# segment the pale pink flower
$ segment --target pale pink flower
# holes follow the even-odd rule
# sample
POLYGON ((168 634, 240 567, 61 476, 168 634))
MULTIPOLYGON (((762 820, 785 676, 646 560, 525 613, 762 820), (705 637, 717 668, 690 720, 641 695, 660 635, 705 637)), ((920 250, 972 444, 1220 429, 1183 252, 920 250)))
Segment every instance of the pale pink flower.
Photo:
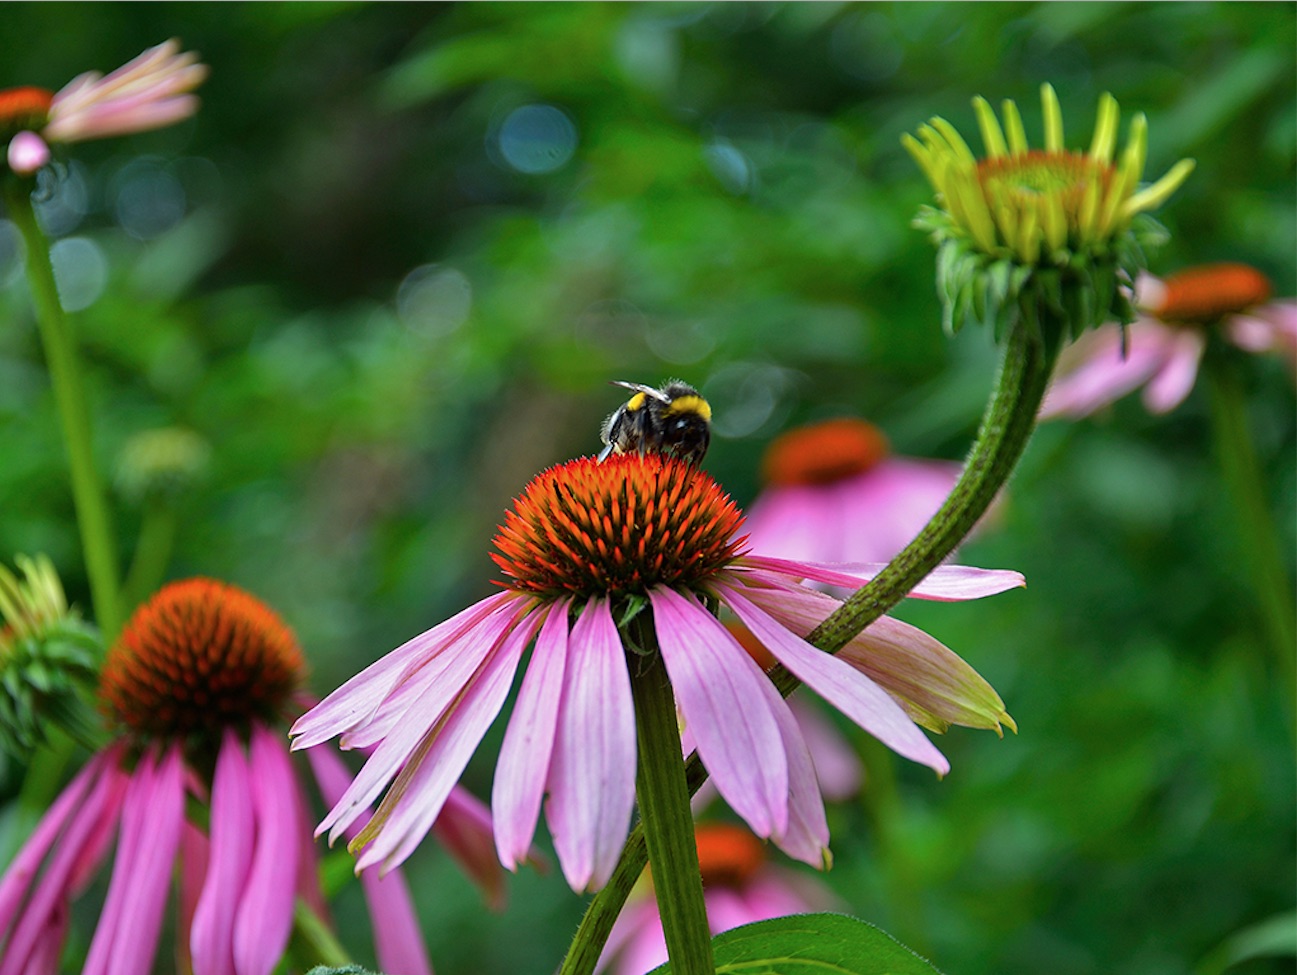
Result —
MULTIPOLYGON (((168 585, 138 610, 105 660, 100 696, 121 731, 120 738, 92 758, 55 801, 0 881, 0 975, 54 975, 67 929, 71 902, 82 895, 116 844, 111 877, 90 945, 84 972, 147 975, 155 964, 174 873, 179 873, 179 917, 176 925, 175 968, 199 975, 267 975, 278 963, 290 936, 298 896, 323 916, 326 910, 319 883, 306 794, 277 723, 304 671, 296 639, 273 612, 245 592, 211 580, 194 579, 168 585), (189 805, 206 807, 210 814, 190 820, 189 805)), ((395 975, 431 973, 407 890, 399 873, 380 879, 372 872, 361 877, 373 924, 379 967, 395 975)), ((490 827, 484 805, 459 792, 446 803, 442 819, 476 843, 460 844, 458 854, 490 844, 490 827)), ((325 801, 336 801, 350 776, 339 755, 317 749, 310 761, 325 801)), ((500 867, 473 854, 477 871, 500 867)))
POLYGON ((826 562, 886 562, 912 540, 942 504, 959 478, 961 467, 955 462, 901 457, 891 454, 886 437, 874 426, 861 419, 842 417, 803 426, 785 433, 771 442, 763 458, 762 477, 766 485, 748 511, 745 526, 751 548, 766 554, 803 561, 826 562))
POLYGON ((1292 300, 1270 301, 1271 284, 1259 271, 1242 264, 1218 264, 1189 268, 1164 280, 1145 275, 1136 284, 1136 302, 1143 314, 1123 330, 1115 323, 1087 333, 1063 352, 1057 374, 1039 413, 1042 420, 1062 416, 1079 417, 1089 415, 1141 387, 1144 406, 1152 413, 1165 414, 1183 402, 1193 388, 1212 329, 1243 350, 1255 353, 1278 353, 1292 370, 1297 370, 1297 303, 1292 300))
MULTIPOLYGON (((833 905, 830 893, 806 877, 767 863, 763 845, 750 833, 735 825, 714 823, 694 827, 709 927, 713 936, 746 924, 785 916, 823 910, 833 905)), ((601 957, 598 970, 610 970, 616 975, 643 975, 668 960, 664 935, 650 876, 646 873, 617 919, 601 957)))
MULTIPOLYGON (((497 850, 504 865, 513 869, 529 849, 546 792, 546 817, 565 878, 576 891, 603 886, 625 844, 633 803, 637 750, 628 658, 617 620, 638 612, 652 629, 689 736, 722 796, 759 836, 771 838, 798 860, 821 866, 827 854, 828 830, 809 752, 795 720, 769 679, 703 603, 726 605, 799 679, 894 751, 944 774, 949 765, 893 695, 913 700, 925 713, 946 706, 929 696, 928 677, 937 676, 940 699, 965 676, 947 671, 948 660, 932 656, 931 637, 884 617, 867 630, 857 652, 868 658, 873 673, 813 647, 801 637, 840 603, 804 582, 859 588, 877 567, 812 565, 744 554, 735 535, 742 515, 709 476, 673 457, 627 454, 600 463, 587 457, 545 471, 530 483, 504 520, 493 556, 509 579, 506 588, 404 644, 343 685, 294 725, 295 748, 311 747, 341 734, 343 747, 375 749, 361 772, 318 829, 336 836, 387 790, 371 824, 359 837, 359 866, 400 864, 420 842, 505 700, 527 645, 535 642, 497 762, 492 799, 497 850)), ((1024 584, 1020 573, 949 566, 936 570, 911 595, 941 600, 978 598, 1024 584)))
POLYGON ((84 72, 55 94, 39 88, 25 87, 0 92, 0 134, 8 137, 7 161, 12 171, 27 176, 46 164, 50 157, 49 143, 67 143, 140 132, 171 125, 196 113, 199 101, 192 93, 205 79, 208 71, 193 52, 182 52, 178 40, 172 39, 147 50, 122 67, 103 77, 99 72, 84 72))

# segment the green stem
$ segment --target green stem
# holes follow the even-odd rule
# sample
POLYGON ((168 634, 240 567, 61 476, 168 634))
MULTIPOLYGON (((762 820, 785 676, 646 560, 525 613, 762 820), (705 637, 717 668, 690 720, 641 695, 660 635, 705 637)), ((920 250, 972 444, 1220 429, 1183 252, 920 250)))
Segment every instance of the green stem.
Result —
POLYGON ((299 898, 294 903, 293 927, 289 950, 294 958, 302 962, 305 969, 320 965, 336 968, 352 965, 353 960, 328 926, 303 899, 299 898))
POLYGON ((144 511, 132 561, 124 586, 124 606, 128 612, 160 586, 171 557, 177 526, 177 516, 175 511, 167 502, 153 501, 148 503, 144 511))
POLYGON ((94 461, 89 412, 81 378, 76 340, 59 300, 47 241, 38 224, 30 200, 30 183, 11 177, 6 181, 5 196, 8 212, 23 237, 26 254, 26 270, 69 460, 72 491, 96 621, 108 646, 115 638, 121 624, 117 556, 106 500, 94 461))
POLYGON ((689 791, 686 781, 674 694, 659 654, 636 659, 641 665, 632 676, 639 755, 636 790, 657 903, 662 923, 673 975, 713 975, 715 970, 695 838, 689 791))
POLYGON ((921 954, 928 954, 919 884, 914 863, 908 855, 900 836, 904 813, 897 782, 896 757, 885 745, 869 736, 861 736, 857 743, 864 770, 865 787, 861 795, 886 887, 891 932, 913 950, 921 954))
POLYGON ((1212 345, 1204 357, 1204 370, 1209 388, 1213 437, 1230 507, 1236 519, 1239 536, 1238 553, 1251 576, 1251 584, 1284 686, 1291 689, 1297 679, 1297 624, 1294 620, 1293 587, 1284 566, 1263 486, 1264 482, 1248 425, 1245 399, 1230 350, 1212 345))
MULTIPOLYGON (((997 380, 960 480, 945 503, 920 534, 867 585, 861 588, 807 638, 822 651, 835 652, 909 593, 934 568, 949 556, 982 516, 1009 477, 1029 439, 1057 356, 1045 350, 1035 331, 1021 323, 1012 327, 997 380)), ((610 882, 591 901, 559 975, 590 975, 625 900, 645 864, 645 843, 642 822, 632 831, 610 882)), ((698 789, 708 776, 695 752, 686 763, 685 774, 690 794, 698 789)), ((785 698, 800 684, 781 664, 769 674, 785 698)))

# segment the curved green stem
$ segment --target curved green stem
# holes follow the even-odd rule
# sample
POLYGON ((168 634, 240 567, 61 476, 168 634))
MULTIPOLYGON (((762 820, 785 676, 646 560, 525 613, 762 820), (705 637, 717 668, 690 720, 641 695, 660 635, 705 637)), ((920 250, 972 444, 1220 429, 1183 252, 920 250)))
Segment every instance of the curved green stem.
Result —
POLYGON ((134 554, 124 587, 124 609, 128 612, 140 603, 161 584, 171 557, 178 521, 175 509, 165 502, 154 501, 147 504, 142 517, 134 554))
MULTIPOLYGON (((984 513, 1008 479, 1030 438, 1057 354, 1046 350, 1032 327, 1020 322, 1011 329, 997 380, 962 475, 947 500, 917 537, 872 580, 849 598, 807 638, 825 652, 835 652, 907 595, 928 573, 950 555, 984 513)), ((591 901, 559 975, 590 975, 630 890, 646 862, 642 824, 633 829, 610 882, 591 901)), ((694 793, 708 777, 695 752, 684 768, 689 791, 694 793)), ((785 698, 800 684, 781 664, 769 674, 785 698)))
POLYGON ((662 923, 673 975, 713 975, 715 970, 695 838, 689 791, 686 781, 674 694, 659 654, 637 659, 641 666, 631 674, 639 754, 636 791, 656 899, 662 923))
POLYGON ((353 960, 328 926, 300 896, 294 903, 293 925, 289 951, 293 957, 303 963, 303 970, 319 965, 337 968, 353 964, 353 960))
POLYGON ((1212 346, 1204 357, 1204 369, 1209 390, 1213 437, 1230 507, 1235 517, 1239 534, 1238 554, 1250 573, 1252 590, 1285 687, 1291 688, 1297 678, 1297 641, 1292 584, 1283 565, 1276 532, 1263 489, 1264 482, 1247 421, 1245 398, 1239 384, 1234 358, 1228 348, 1212 346))
POLYGON ((59 415, 69 462, 71 484, 96 622, 108 646, 114 640, 121 625, 117 554, 107 503, 93 457, 90 417, 80 372, 76 339, 59 300, 46 239, 38 224, 31 204, 29 183, 11 176, 5 182, 5 197, 8 213, 23 237, 26 254, 26 270, 59 415))

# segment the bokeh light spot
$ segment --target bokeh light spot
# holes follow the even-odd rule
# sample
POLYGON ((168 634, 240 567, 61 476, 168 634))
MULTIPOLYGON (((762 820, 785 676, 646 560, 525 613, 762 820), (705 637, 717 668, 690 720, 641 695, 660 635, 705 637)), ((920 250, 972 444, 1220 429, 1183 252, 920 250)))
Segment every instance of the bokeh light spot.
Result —
POLYGON ((428 264, 413 269, 399 285, 397 295, 397 312, 402 322, 412 330, 431 337, 441 336, 454 331, 467 320, 472 307, 472 285, 466 276, 457 269, 437 264, 428 264))
POLYGON ((89 238, 72 237, 57 241, 50 247, 50 256, 59 296, 65 310, 72 312, 83 310, 93 304, 102 294, 106 286, 108 274, 108 262, 100 246, 89 238))
POLYGON ((179 223, 186 211, 186 194, 180 182, 172 172, 151 159, 140 159, 132 162, 123 168, 113 181, 109 191, 115 195, 113 204, 118 222, 129 235, 140 240, 149 240, 159 236, 179 223))
POLYGON ((506 116, 497 133, 499 152, 506 163, 517 171, 530 174, 541 174, 555 171, 567 163, 574 155, 577 143, 577 129, 567 115, 554 106, 543 104, 530 104, 515 109, 506 116))

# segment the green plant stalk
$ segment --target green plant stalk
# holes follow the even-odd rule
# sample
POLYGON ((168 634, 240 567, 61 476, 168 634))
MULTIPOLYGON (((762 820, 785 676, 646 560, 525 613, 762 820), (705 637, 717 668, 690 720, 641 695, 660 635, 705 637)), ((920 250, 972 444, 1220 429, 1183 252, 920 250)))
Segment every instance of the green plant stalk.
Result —
POLYGON ((1251 587, 1285 687, 1291 688, 1297 680, 1297 626, 1294 619, 1294 591, 1283 565, 1277 535, 1262 486, 1264 482, 1248 425, 1245 400, 1231 351, 1213 343, 1204 355, 1204 370, 1207 380, 1214 447, 1239 533, 1237 550, 1251 577, 1251 587))
POLYGON ((5 195, 8 213, 23 237, 26 254, 26 270, 67 450, 74 503, 97 626, 104 636, 106 645, 111 645, 121 625, 117 553, 106 499, 93 457, 90 417, 81 376, 76 339, 58 298, 48 245, 36 219, 30 197, 30 184, 11 176, 6 180, 5 195))
POLYGON ((289 948, 291 956, 302 964, 302 971, 320 964, 333 968, 343 967, 354 964, 353 960, 326 924, 303 899, 297 898, 294 905, 293 926, 289 948))
POLYGON ((132 562, 125 581, 123 594, 125 611, 129 612, 159 587, 164 577, 171 557, 178 521, 174 508, 166 502, 156 500, 147 503, 144 510, 132 562))
MULTIPOLYGON (((1025 322, 1011 327, 997 379, 961 477, 945 503, 913 541, 880 572, 810 634, 807 640, 825 652, 835 652, 908 594, 934 568, 949 556, 982 516, 1010 476, 1030 437, 1057 355, 1047 352, 1025 322)), ((642 822, 633 829, 609 883, 591 900, 559 975, 590 975, 622 906, 645 864, 646 848, 642 822)), ((686 783, 692 795, 708 777, 695 752, 685 764, 686 783)), ((771 679, 785 698, 801 683, 780 664, 770 671, 771 679)))
POLYGON ((635 706, 638 755, 636 791, 657 904, 662 923, 673 975, 713 975, 715 968, 696 845, 689 791, 684 771, 676 706, 672 688, 659 654, 636 659, 642 666, 632 669, 632 692, 635 706))

